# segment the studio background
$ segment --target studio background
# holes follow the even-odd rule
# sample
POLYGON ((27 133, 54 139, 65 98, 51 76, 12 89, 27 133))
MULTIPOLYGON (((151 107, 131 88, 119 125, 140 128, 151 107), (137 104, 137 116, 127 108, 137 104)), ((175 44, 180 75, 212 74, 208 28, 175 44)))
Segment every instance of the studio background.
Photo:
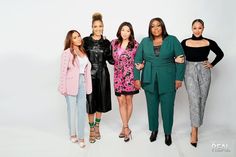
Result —
MULTIPOLYGON (((132 22, 137 42, 148 35, 148 25, 151 18, 161 17, 165 23, 168 33, 177 37, 180 41, 191 36, 191 24, 194 19, 201 18, 205 23, 204 37, 215 40, 225 54, 224 58, 212 69, 212 80, 205 112, 204 123, 200 130, 201 137, 210 137, 205 139, 206 145, 202 152, 198 150, 193 153, 203 155, 207 151, 211 156, 223 155, 218 153, 212 153, 211 143, 228 144, 230 152, 225 152, 224 156, 235 156, 236 146, 236 117, 235 110, 236 84, 235 59, 236 29, 235 10, 236 2, 232 0, 225 1, 221 0, 181 0, 177 1, 171 0, 156 0, 134 1, 121 0, 117 1, 105 0, 89 0, 85 1, 79 0, 42 0, 38 1, 28 0, 10 0, 6 1, 0 0, 0 85, 0 156, 14 156, 14 152, 21 156, 34 156, 40 154, 54 156, 67 156, 66 152, 56 154, 64 147, 68 152, 73 152, 75 147, 70 145, 63 146, 68 140, 67 134, 66 103, 64 97, 60 95, 57 89, 59 81, 60 57, 64 47, 64 40, 67 32, 72 29, 78 30, 83 37, 88 36, 91 32, 92 13, 97 12, 102 13, 104 24, 104 35, 110 40, 114 39, 119 25, 124 21, 132 22), (209 138, 215 134, 222 134, 222 139, 209 138), (55 142, 63 144, 57 147, 50 146, 55 142), (226 141, 224 135, 229 135, 226 141), (51 142, 44 142, 45 139, 51 142)), ((177 151, 173 155, 182 156, 192 152, 191 147, 187 152, 182 149, 188 147, 190 127, 189 110, 187 95, 184 85, 177 93, 176 97, 173 133, 174 137, 173 144, 177 151), (181 135, 185 138, 185 142, 181 142, 181 135), (185 146, 177 145, 178 140, 185 146)), ((146 105, 144 93, 142 89, 140 94, 134 96, 134 109, 130 125, 137 140, 136 144, 142 144, 136 148, 135 139, 132 146, 137 152, 144 143, 150 143, 148 140, 149 136, 146 105)), ((113 139, 105 143, 111 151, 116 152, 116 139, 121 127, 117 100, 114 94, 113 83, 113 66, 109 65, 112 91, 112 111, 103 115, 101 126, 104 139, 113 139)), ((169 151, 164 145, 162 122, 160 120, 160 142, 158 143, 164 150, 169 151)), ((102 143, 97 154, 104 157, 102 143)), ((210 62, 216 56, 211 51, 210 62)), ((149 153, 157 154, 153 148, 149 153)), ((92 156, 87 151, 84 156, 92 156)), ((88 145, 87 150, 94 146, 88 145)), ((72 156, 79 152, 79 145, 77 151, 72 156)), ((142 154, 136 152, 138 156, 142 154)))

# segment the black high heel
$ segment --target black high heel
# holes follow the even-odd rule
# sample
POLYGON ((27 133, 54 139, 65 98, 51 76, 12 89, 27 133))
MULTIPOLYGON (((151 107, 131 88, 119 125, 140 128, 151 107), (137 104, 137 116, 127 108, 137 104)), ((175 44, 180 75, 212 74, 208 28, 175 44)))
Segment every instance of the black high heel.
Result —
POLYGON ((124 127, 124 129, 129 129, 129 131, 128 135, 125 135, 124 140, 124 142, 127 142, 131 140, 132 138, 131 129, 130 131, 129 127, 124 127))
POLYGON ((152 142, 156 141, 157 136, 158 132, 159 131, 152 131, 152 132, 149 139, 150 139, 150 142, 152 142))
POLYGON ((119 135, 119 138, 124 138, 125 136, 125 134, 121 132, 119 135))
POLYGON ((122 130, 119 135, 119 138, 124 138, 125 136, 124 132, 122 131, 124 131, 124 127, 122 127, 122 130))
POLYGON ((195 147, 197 147, 197 143, 192 143, 191 141, 191 145, 195 147))
POLYGON ((172 140, 171 135, 165 135, 165 144, 169 146, 172 144, 172 140))
MULTIPOLYGON (((198 138, 196 138, 196 142, 192 142, 191 140, 190 144, 196 148, 197 146, 198 138)), ((190 133, 190 138, 192 138, 192 133, 190 133)))

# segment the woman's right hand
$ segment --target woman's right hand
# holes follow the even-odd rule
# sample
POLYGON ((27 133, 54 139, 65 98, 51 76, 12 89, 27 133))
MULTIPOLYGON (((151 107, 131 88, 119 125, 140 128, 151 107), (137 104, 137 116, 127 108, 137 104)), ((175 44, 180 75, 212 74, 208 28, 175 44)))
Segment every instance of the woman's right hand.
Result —
POLYGON ((207 60, 203 62, 203 64, 206 69, 210 69, 213 68, 212 64, 207 60))
POLYGON ((145 62, 144 61, 141 63, 135 63, 135 65, 136 69, 141 70, 143 69, 145 62))
POLYGON ((134 86, 138 91, 141 87, 141 81, 139 80, 135 80, 134 85, 134 86))
POLYGON ((63 92, 62 95, 67 96, 67 93, 65 92, 63 92))

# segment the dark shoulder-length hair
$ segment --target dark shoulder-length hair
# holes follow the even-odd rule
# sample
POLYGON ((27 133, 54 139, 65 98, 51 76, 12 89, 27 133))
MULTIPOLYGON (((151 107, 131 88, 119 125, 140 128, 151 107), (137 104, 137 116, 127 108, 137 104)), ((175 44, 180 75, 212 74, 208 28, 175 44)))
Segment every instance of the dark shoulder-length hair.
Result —
POLYGON ((158 21, 160 23, 162 30, 162 37, 163 39, 168 36, 168 34, 164 23, 162 19, 158 17, 151 19, 149 23, 149 27, 148 31, 149 37, 150 38, 154 39, 154 35, 153 37, 151 30, 152 26, 152 24, 154 21, 158 21))
POLYGON ((122 40, 121 31, 124 26, 125 26, 129 27, 130 31, 129 44, 128 42, 127 48, 133 49, 135 44, 135 40, 133 28, 131 24, 132 23, 127 22, 123 22, 119 27, 116 35, 118 39, 115 43, 115 45, 122 44, 123 38, 122 40))
MULTIPOLYGON (((75 32, 79 34, 79 36, 81 36, 79 32, 76 30, 70 30, 67 34, 65 39, 64 46, 64 50, 68 49, 69 47, 70 49, 70 51, 73 56, 73 60, 72 62, 74 65, 74 63, 76 56, 76 55, 74 51, 72 41, 72 34, 75 32)), ((78 47, 81 52, 85 54, 86 54, 84 49, 83 46, 84 43, 82 39, 81 38, 82 42, 81 40, 81 45, 79 46, 78 47)))

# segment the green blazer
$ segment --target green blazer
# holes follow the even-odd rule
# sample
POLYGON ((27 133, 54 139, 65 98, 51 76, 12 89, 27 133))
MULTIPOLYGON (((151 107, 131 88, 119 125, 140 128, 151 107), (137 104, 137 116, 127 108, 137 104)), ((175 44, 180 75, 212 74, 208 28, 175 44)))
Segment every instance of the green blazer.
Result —
MULTIPOLYGON (((142 40, 138 48, 135 58, 135 63, 141 63, 145 60, 145 64, 143 70, 142 68, 141 80, 142 88, 147 91, 152 92, 154 91, 154 82, 157 81, 158 83, 158 89, 160 94, 168 92, 175 91, 175 81, 178 80, 182 81, 184 77, 185 68, 185 64, 181 64, 175 63, 174 58, 180 55, 184 55, 184 52, 182 47, 180 43, 176 37, 171 35, 168 35, 163 41, 160 51, 160 53, 159 57, 156 57, 154 53, 153 42, 152 38, 147 37, 142 40)), ((134 79, 136 80, 140 80, 140 71, 135 68, 134 69, 134 79)))

